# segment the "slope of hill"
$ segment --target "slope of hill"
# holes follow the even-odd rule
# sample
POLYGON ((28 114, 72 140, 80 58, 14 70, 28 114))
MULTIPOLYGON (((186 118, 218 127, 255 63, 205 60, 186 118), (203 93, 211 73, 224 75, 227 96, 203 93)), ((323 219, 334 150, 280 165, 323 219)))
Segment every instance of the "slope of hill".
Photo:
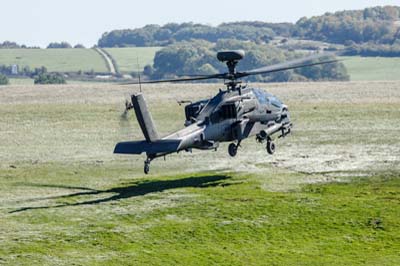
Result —
POLYGON ((139 71, 143 71, 143 68, 147 65, 153 65, 154 58, 157 51, 161 50, 161 47, 131 47, 129 48, 109 48, 105 49, 114 59, 118 65, 119 69, 122 73, 130 73, 139 71))
POLYGON ((84 71, 107 72, 107 68, 103 59, 98 53, 91 49, 0 49, 0 65, 9 65, 16 64, 21 67, 28 66, 32 69, 44 66, 51 72, 76 72, 80 70, 84 71))
POLYGON ((345 65, 349 75, 350 75, 350 80, 355 81, 371 81, 396 80, 400 80, 400 58, 394 58, 372 57, 363 57, 356 56, 352 57, 341 57, 344 59, 343 64, 345 65))

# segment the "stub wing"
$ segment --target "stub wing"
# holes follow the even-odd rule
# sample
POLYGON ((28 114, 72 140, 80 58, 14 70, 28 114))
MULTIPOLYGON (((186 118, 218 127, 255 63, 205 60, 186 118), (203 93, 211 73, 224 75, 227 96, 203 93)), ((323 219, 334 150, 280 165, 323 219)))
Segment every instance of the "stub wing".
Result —
POLYGON ((138 155, 144 153, 150 154, 167 153, 177 152, 180 144, 182 140, 158 140, 153 142, 141 141, 135 141, 118 143, 114 149, 114 153, 119 154, 134 154, 138 155))

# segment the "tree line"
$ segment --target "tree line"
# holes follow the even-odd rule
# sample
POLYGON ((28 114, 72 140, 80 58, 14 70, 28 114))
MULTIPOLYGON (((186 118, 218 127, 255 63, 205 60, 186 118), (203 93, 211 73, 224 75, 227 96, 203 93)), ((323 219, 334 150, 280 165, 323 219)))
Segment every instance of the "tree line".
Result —
POLYGON ((324 41, 332 43, 347 44, 353 44, 370 43, 391 45, 400 42, 400 32, 398 22, 400 19, 400 7, 394 6, 367 8, 363 10, 349 11, 344 11, 333 13, 326 13, 326 15, 309 18, 301 18, 296 24, 296 30, 294 36, 315 40, 324 41))
POLYGON ((3 41, 5 42, 0 42, 0 49, 40 49, 40 47, 32 46, 28 46, 24 44, 21 45, 15 42, 9 41, 3 41))
MULTIPOLYGON (((24 44, 21 45, 15 42, 9 41, 5 41, 1 43, 0 44, 0 49, 40 49, 40 47, 36 46, 28 46, 24 44)), ((67 42, 52 42, 48 44, 47 49, 55 49, 60 48, 58 49, 65 48, 70 48, 83 49, 86 47, 85 46, 81 44, 77 44, 74 46, 67 42)))
POLYGON ((224 23, 216 27, 206 25, 190 23, 170 23, 163 26, 155 25, 148 25, 142 28, 119 30, 104 33, 98 42, 98 46, 103 47, 156 46, 167 46, 180 41, 203 40, 216 43, 220 39, 232 39, 255 42, 256 43, 267 43, 276 36, 300 38, 347 45, 368 43, 391 45, 400 44, 400 28, 398 22, 400 19, 400 7, 394 6, 381 7, 367 8, 363 10, 347 11, 332 13, 327 13, 323 15, 310 18, 302 18, 296 23, 234 22, 236 23, 224 23))
MULTIPOLYGON (((221 50, 242 49, 246 51, 246 57, 238 64, 238 71, 244 71, 282 62, 304 56, 305 55, 299 53, 286 51, 269 45, 262 45, 249 42, 228 39, 224 39, 213 43, 202 40, 186 41, 171 45, 157 52, 155 57, 153 66, 146 66, 144 73, 152 79, 169 78, 174 78, 179 76, 196 75, 206 75, 226 72, 226 64, 219 62, 216 58, 216 53, 221 50)), ((344 81, 349 79, 346 69, 342 63, 332 63, 334 64, 321 65, 300 69, 292 70, 265 75, 252 76, 248 78, 249 81, 270 82, 305 81, 328 80, 344 81)))
POLYGON ((140 47, 147 46, 167 46, 177 42, 188 41, 195 39, 200 40, 204 40, 210 42, 215 42, 221 39, 233 39, 257 42, 258 43, 267 43, 277 35, 289 37, 292 33, 294 26, 289 23, 283 23, 279 24, 259 22, 238 22, 236 23, 225 23, 215 27, 201 24, 187 23, 170 23, 163 26, 155 25, 148 25, 142 28, 121 30, 116 30, 104 33, 98 42, 98 46, 103 47, 125 47, 136 46, 140 47))

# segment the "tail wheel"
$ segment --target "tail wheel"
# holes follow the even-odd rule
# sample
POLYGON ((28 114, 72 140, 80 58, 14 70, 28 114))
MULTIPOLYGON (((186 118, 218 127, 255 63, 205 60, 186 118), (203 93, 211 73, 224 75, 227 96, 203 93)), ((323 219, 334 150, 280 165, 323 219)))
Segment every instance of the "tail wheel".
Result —
POLYGON ((149 174, 150 170, 150 161, 148 158, 144 163, 144 172, 146 175, 149 174))
POLYGON ((231 143, 228 148, 229 155, 232 157, 235 157, 237 154, 237 145, 236 145, 233 143, 231 143))
POLYGON ((273 155, 275 152, 276 146, 275 148, 275 143, 272 141, 268 141, 266 146, 267 152, 271 155, 273 155))

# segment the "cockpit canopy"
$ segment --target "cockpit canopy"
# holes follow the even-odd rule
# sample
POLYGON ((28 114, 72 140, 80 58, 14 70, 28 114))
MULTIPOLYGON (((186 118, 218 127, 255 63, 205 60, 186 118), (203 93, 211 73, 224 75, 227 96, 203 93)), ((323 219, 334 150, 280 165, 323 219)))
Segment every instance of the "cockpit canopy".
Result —
POLYGON ((277 98, 271 94, 264 91, 260 89, 254 88, 256 89, 253 89, 254 94, 260 104, 265 105, 270 104, 277 108, 282 108, 282 102, 277 98))

